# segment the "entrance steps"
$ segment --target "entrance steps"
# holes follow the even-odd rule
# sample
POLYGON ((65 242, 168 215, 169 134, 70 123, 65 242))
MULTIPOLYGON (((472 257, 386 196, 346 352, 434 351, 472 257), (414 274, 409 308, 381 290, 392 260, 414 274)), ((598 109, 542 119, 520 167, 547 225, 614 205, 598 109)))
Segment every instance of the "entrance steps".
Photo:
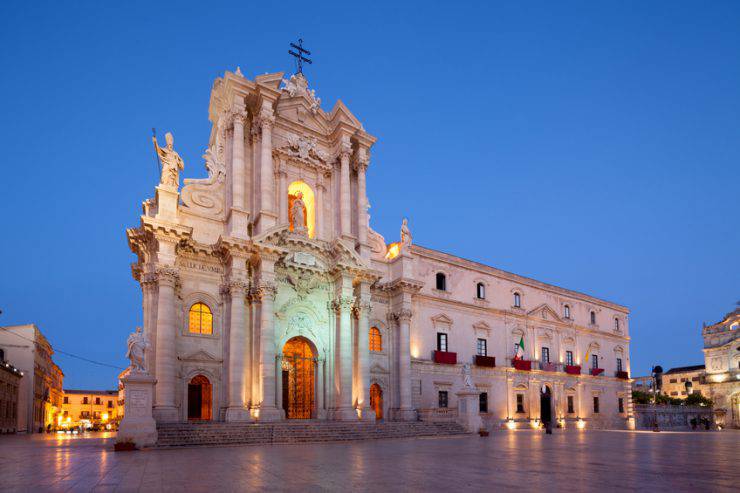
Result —
POLYGON ((343 441, 395 438, 449 436, 467 434, 463 427, 453 422, 381 422, 375 423, 304 420, 284 421, 286 422, 252 424, 242 423, 213 422, 157 424, 158 438, 156 447, 194 446, 201 445, 262 444, 278 444, 343 441))

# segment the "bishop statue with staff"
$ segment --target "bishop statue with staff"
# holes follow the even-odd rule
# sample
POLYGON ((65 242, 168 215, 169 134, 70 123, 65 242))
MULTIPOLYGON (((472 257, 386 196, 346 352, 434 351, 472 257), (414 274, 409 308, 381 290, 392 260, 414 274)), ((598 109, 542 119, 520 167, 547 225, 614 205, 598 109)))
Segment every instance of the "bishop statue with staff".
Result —
POLYGON ((179 171, 184 169, 184 163, 182 159, 173 147, 174 139, 171 133, 167 132, 165 135, 166 147, 162 148, 158 144, 156 136, 153 136, 152 138, 157 155, 161 165, 161 172, 160 185, 176 189, 179 187, 179 171))

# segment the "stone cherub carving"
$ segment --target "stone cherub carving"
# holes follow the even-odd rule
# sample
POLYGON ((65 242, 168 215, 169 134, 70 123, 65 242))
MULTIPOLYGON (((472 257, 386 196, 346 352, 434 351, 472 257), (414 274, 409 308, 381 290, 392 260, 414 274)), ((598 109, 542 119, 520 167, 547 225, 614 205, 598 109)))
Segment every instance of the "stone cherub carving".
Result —
POLYGON ((303 195, 302 192, 298 191, 295 196, 295 198, 293 201, 292 208, 293 232, 298 233, 305 233, 307 230, 305 223, 305 204, 302 199, 303 195))
POLYGON ((145 361, 145 350, 149 348, 150 344, 141 327, 137 327, 134 333, 133 333, 128 337, 127 344, 128 349, 126 354, 126 358, 130 359, 130 368, 132 372, 146 372, 145 361))
POLYGON ((470 363, 465 363, 462 368, 463 380, 463 384, 466 389, 474 388, 474 385, 472 381, 472 372, 470 363))
POLYGON ((404 217, 402 224, 400 232, 401 236, 401 243, 402 247, 407 247, 411 245, 412 241, 412 236, 410 230, 408 226, 408 220, 404 217))
POLYGON ((155 149, 161 163, 161 171, 160 184, 169 187, 177 189, 179 185, 179 171, 184 169, 184 163, 182 159, 174 149, 174 139, 171 133, 167 132, 165 135, 166 147, 162 148, 158 144, 156 136, 152 137, 155 149))

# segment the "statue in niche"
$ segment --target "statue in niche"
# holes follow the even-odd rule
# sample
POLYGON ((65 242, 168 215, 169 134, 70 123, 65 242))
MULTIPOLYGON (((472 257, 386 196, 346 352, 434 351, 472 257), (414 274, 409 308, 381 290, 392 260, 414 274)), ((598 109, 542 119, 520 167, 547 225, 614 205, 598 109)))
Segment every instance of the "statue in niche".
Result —
POLYGON ((174 139, 172 133, 168 132, 165 134, 166 148, 161 148, 158 144, 156 136, 152 137, 156 153, 160 159, 161 169, 160 185, 171 187, 177 189, 179 185, 179 171, 184 169, 184 163, 182 159, 174 149, 174 139))
POLYGON ((307 232, 306 223, 306 207, 304 201, 302 200, 303 196, 302 192, 298 191, 294 196, 291 207, 291 217, 292 231, 295 233, 301 233, 305 234, 307 232))
POLYGON ((402 222, 401 231, 400 229, 401 237, 401 243, 402 247, 407 247, 411 245, 412 241, 412 236, 410 230, 408 226, 408 221, 405 217, 402 222))
POLYGON ((467 389, 471 389, 475 387, 472 381, 472 372, 470 363, 465 363, 462 368, 463 380, 463 386, 467 389))
POLYGON ((145 350, 149 348, 150 344, 143 332, 141 327, 137 327, 134 333, 129 336, 127 342, 127 351, 126 356, 130 361, 130 367, 131 372, 146 372, 145 363, 145 350))

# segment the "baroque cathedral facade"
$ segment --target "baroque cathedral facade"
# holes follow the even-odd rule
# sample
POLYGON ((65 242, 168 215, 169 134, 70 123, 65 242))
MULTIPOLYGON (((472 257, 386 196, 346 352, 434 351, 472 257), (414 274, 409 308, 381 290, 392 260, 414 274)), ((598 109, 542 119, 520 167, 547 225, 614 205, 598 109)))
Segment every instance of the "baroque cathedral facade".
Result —
POLYGON ((131 270, 142 289, 144 333, 148 340, 145 363, 155 380, 153 415, 158 422, 201 420, 251 422, 303 419, 354 421, 385 420, 456 420, 459 390, 475 388, 482 422, 489 427, 530 427, 549 415, 561 426, 627 428, 633 423, 629 381, 629 310, 623 306, 413 244, 407 223, 403 223, 400 241, 389 244, 369 226, 366 173, 375 139, 340 100, 327 113, 301 73, 285 78, 281 72, 246 79, 238 69, 214 81, 208 110, 212 128, 204 156, 207 178, 179 180, 184 164, 169 133, 163 148, 153 139, 163 172, 153 198, 144 201, 139 227, 127 229, 128 242, 137 259, 131 270))

